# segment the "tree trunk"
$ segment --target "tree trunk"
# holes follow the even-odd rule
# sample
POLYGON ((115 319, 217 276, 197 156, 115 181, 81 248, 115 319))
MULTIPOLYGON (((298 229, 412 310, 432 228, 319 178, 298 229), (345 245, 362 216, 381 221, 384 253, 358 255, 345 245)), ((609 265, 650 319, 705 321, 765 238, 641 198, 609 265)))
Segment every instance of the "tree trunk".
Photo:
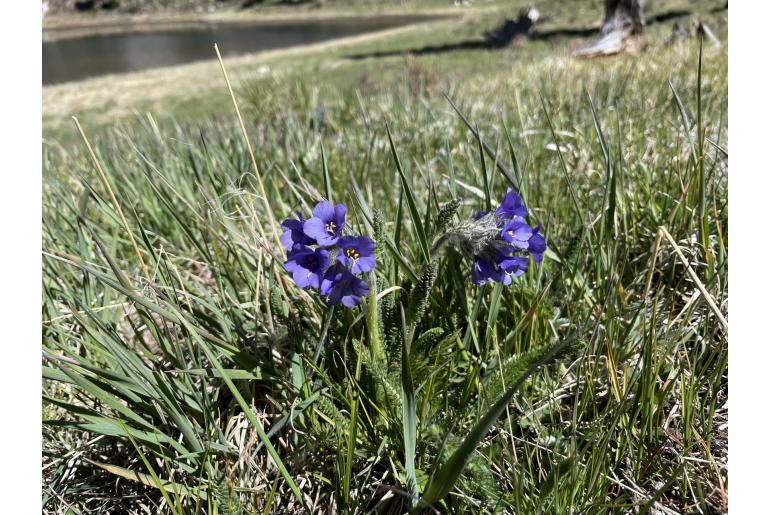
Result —
POLYGON ((645 24, 643 13, 644 0, 605 0, 605 17, 597 39, 575 52, 575 55, 590 57, 615 54, 623 51, 629 37, 642 32, 645 24))
POLYGON ((643 13, 644 0, 605 0, 605 18, 600 32, 603 35, 618 31, 627 32, 630 34, 638 34, 642 32, 645 24, 643 13))

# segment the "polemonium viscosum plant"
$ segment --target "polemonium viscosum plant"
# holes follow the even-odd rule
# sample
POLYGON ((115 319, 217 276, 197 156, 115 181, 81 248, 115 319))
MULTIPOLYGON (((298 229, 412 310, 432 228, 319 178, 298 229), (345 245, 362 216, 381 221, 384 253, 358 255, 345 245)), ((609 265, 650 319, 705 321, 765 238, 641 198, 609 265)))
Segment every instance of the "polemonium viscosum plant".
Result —
MULTIPOLYGON (((308 219, 297 213, 297 217, 284 220, 281 241, 288 251, 284 266, 298 287, 318 291, 332 309, 337 303, 351 309, 357 307, 370 292, 369 285, 357 275, 371 273, 370 280, 376 283, 375 268, 375 242, 369 237, 349 234, 346 224, 347 206, 323 200, 317 203, 308 219)), ((418 432, 415 387, 409 362, 412 345, 419 334, 418 326, 436 277, 436 257, 426 263, 415 285, 408 284, 404 296, 397 301, 399 308, 390 302, 391 321, 395 317, 396 332, 401 348, 401 397, 396 402, 402 405, 405 481, 408 494, 407 506, 413 509, 439 501, 446 496, 469 461, 480 440, 498 418, 525 377, 563 351, 567 344, 543 349, 523 359, 520 379, 499 398, 443 466, 437 469, 423 488, 419 487, 415 468, 418 432)), ((530 258, 540 264, 546 249, 546 242, 540 225, 533 227, 525 219, 530 213, 518 193, 509 187, 498 208, 491 212, 481 212, 466 220, 455 224, 449 224, 460 205, 459 201, 449 202, 438 214, 436 239, 431 254, 446 246, 455 248, 472 263, 470 278, 474 285, 493 283, 507 285, 527 271, 530 258)), ((376 298, 368 301, 370 316, 367 321, 371 354, 363 360, 380 385, 370 395, 374 398, 387 394, 387 379, 388 357, 381 353, 376 298)), ((360 380, 363 347, 359 347, 356 381, 360 380)), ((381 229, 382 220, 376 217, 375 226, 381 229)), ((351 454, 344 467, 350 466, 351 454)))

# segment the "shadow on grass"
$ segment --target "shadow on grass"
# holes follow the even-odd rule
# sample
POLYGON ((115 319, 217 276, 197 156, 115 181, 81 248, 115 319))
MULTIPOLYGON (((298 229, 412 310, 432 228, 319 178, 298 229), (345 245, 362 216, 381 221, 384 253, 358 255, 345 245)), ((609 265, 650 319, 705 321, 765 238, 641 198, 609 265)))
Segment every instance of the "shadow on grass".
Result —
MULTIPOLYGON (((371 58, 379 58, 403 55, 424 55, 439 54, 458 51, 483 50, 493 50, 506 47, 517 38, 532 41, 547 41, 568 38, 586 38, 594 35, 599 31, 595 28, 564 28, 545 31, 534 30, 530 31, 526 28, 516 26, 516 22, 507 21, 503 26, 494 33, 486 33, 481 39, 470 39, 463 41, 438 45, 432 45, 403 50, 390 50, 353 54, 346 56, 350 59, 359 60, 371 58)), ((672 10, 652 16, 647 19, 647 26, 669 21, 690 15, 692 11, 684 10, 672 10)))

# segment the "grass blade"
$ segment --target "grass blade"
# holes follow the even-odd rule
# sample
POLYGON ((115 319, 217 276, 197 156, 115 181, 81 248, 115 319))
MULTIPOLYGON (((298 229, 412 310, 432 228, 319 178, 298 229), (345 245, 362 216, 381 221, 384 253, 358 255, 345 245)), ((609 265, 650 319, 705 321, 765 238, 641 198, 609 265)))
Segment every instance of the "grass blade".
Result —
POLYGON ((321 156, 322 160, 323 176, 326 200, 333 204, 332 196, 332 192, 331 181, 329 174, 328 166, 324 146, 322 140, 320 143, 321 156))
POLYGON ((430 262, 430 249, 426 234, 416 203, 413 191, 407 180, 393 142, 389 128, 386 124, 386 129, 392 154, 395 161, 396 165, 407 201, 407 206, 416 230, 418 240, 425 262, 430 262))
POLYGON ((409 184, 404 173, 404 169, 401 165, 401 161, 398 157, 395 144, 393 142, 393 138, 390 133, 390 129, 386 124, 385 128, 388 133, 388 140, 393 157, 396 162, 396 166, 406 197, 406 204, 417 234, 417 239, 420 245, 425 262, 430 262, 430 248, 428 244, 428 238, 425 233, 425 228, 422 223, 422 219, 419 212, 412 188, 409 184))
POLYGON ((401 310, 402 328, 401 378, 402 386, 402 405, 403 409, 402 416, 406 478, 407 489, 410 494, 409 507, 414 507, 419 496, 419 492, 417 484, 415 465, 416 456, 417 422, 415 395, 410 366, 410 348, 411 344, 408 340, 410 332, 407 332, 406 317, 402 305, 400 305, 401 310))

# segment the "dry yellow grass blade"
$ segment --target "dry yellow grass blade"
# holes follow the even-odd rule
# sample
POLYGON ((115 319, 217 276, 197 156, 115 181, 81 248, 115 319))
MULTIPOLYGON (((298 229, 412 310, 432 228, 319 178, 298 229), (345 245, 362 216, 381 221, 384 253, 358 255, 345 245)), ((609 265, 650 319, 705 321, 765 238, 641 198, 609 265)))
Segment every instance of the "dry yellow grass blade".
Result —
POLYGON ((144 277, 150 280, 150 275, 137 244, 129 227, 126 219, 114 193, 106 174, 101 166, 85 133, 77 118, 74 115, 72 118, 88 150, 94 165, 97 170, 104 185, 108 191, 111 199, 124 227, 141 266, 144 277))
MULTIPOLYGON (((134 482, 140 483, 153 488, 159 488, 159 486, 150 475, 113 465, 94 461, 87 458, 82 458, 87 462, 112 474, 134 482)), ((162 487, 170 490, 175 489, 181 496, 192 496, 206 498, 206 493, 197 489, 193 491, 184 485, 170 482, 171 481, 161 480, 162 487)))
POLYGON ((705 285, 701 282, 693 268, 692 268, 676 242, 668 231, 664 226, 660 226, 659 231, 669 242, 698 289, 705 299, 713 313, 719 320, 725 331, 728 329, 728 324, 726 319, 716 304, 713 298, 706 289, 705 285))

